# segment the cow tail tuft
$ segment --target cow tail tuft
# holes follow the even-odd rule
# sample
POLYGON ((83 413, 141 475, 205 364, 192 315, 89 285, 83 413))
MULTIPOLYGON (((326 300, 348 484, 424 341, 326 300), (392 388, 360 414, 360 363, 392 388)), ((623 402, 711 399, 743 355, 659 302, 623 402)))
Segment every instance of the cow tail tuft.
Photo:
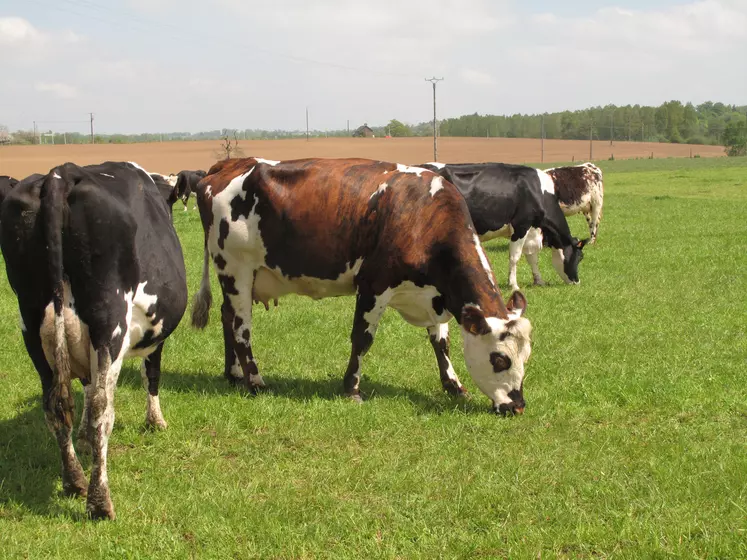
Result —
POLYGON ((191 320, 193 328, 203 329, 207 326, 209 319, 209 312, 212 305, 212 297, 210 281, 210 258, 206 239, 204 250, 203 274, 200 288, 193 298, 193 303, 191 320))

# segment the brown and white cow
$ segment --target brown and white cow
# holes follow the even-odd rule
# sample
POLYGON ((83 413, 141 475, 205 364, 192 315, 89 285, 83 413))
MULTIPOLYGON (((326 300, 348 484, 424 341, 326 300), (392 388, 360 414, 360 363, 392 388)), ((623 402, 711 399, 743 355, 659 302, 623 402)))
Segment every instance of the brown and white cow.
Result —
POLYGON ((267 305, 285 294, 298 293, 317 299, 346 295, 357 296, 351 339, 353 347, 344 380, 345 394, 360 402, 360 360, 370 347, 386 306, 394 307, 408 323, 427 329, 437 360, 444 390, 455 395, 465 392, 449 359, 448 322, 453 315, 462 327, 465 361, 476 384, 492 401, 496 413, 521 413, 525 405, 522 392, 525 363, 530 355, 531 324, 523 315, 527 300, 517 291, 505 305, 463 199, 455 187, 438 175, 424 169, 363 159, 270 161, 254 158, 223 160, 212 167, 197 187, 197 199, 205 234, 205 251, 202 285, 194 300, 192 322, 199 328, 206 326, 211 302, 209 259, 214 263, 223 294, 222 317, 225 346, 225 376, 233 382, 242 381, 251 393, 265 386, 251 348, 253 300, 267 305))
POLYGON ((585 217, 590 231, 590 244, 595 243, 602 214, 604 192, 603 183, 603 175, 601 169, 592 163, 588 162, 576 166, 558 167, 545 170, 553 180, 555 187, 555 192, 559 200, 561 208, 566 216, 582 213, 585 217))

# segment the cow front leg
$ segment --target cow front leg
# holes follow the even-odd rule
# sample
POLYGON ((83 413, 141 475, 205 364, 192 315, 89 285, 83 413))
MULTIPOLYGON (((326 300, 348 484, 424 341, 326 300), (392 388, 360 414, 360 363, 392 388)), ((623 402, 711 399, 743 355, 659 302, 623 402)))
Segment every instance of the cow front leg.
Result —
POLYGON ((450 346, 449 331, 448 323, 439 324, 427 328, 430 342, 436 355, 442 386, 445 391, 452 395, 465 395, 469 393, 463 386, 457 376, 449 357, 450 346))
POLYGON ((589 244, 594 244, 597 237, 599 224, 601 220, 602 216, 602 204, 592 204, 590 213, 587 216, 587 222, 589 227, 590 233, 590 237, 589 244))
POLYGON ((143 359, 141 370, 141 376, 144 387, 147 392, 147 402, 145 422, 147 427, 157 429, 167 429, 167 424, 160 409, 159 390, 163 341, 149 356, 143 359))
POLYGON ((91 362, 92 392, 90 408, 89 433, 89 439, 92 449, 92 469, 87 501, 87 513, 93 519, 115 519, 115 514, 113 504, 111 500, 107 472, 107 465, 108 443, 114 423, 114 392, 121 367, 121 358, 112 363, 109 350, 105 347, 97 351, 91 350, 91 362))
POLYGON ((42 388, 42 405, 47 426, 55 437, 61 454, 63 491, 66 496, 86 496, 88 483, 74 448, 72 438, 74 411, 74 401, 71 389, 70 381, 60 383, 59 376, 54 373, 44 354, 39 334, 39 327, 24 316, 25 323, 29 329, 23 332, 24 342, 34 365, 40 377, 42 388))
POLYGON ((360 380, 360 361, 370 348, 374 339, 378 324, 389 301, 390 297, 383 294, 375 295, 369 290, 359 288, 356 298, 356 304, 351 339, 351 354, 343 382, 345 395, 355 401, 362 402, 359 386, 360 380))
MULTIPOLYGON (((246 390, 251 394, 255 394, 266 386, 254 359, 251 344, 252 314, 252 293, 254 272, 250 271, 248 275, 241 275, 234 280, 230 277, 219 275, 223 288, 224 296, 224 305, 222 309, 222 317, 224 324, 224 333, 229 330, 232 334, 233 352, 238 361, 246 390)), ((235 378, 240 376, 233 373, 233 366, 228 370, 229 353, 226 349, 226 367, 231 376, 235 378)))

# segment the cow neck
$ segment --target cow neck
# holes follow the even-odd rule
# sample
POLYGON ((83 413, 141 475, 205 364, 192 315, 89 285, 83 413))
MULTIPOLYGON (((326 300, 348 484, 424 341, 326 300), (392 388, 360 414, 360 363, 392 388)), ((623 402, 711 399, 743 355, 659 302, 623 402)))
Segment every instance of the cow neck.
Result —
POLYGON ((486 317, 497 317, 504 320, 508 320, 508 312, 499 290, 482 265, 475 250, 474 262, 464 262, 454 268, 451 274, 451 280, 445 288, 444 295, 447 309, 457 320, 461 325, 461 316, 464 306, 470 304, 479 306, 486 317))

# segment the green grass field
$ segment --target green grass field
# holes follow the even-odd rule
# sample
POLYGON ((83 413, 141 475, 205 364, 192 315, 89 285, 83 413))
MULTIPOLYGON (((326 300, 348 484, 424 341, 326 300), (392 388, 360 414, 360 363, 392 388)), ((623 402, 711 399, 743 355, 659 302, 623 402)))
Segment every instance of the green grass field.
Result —
MULTIPOLYGON (((441 392, 436 363, 424 330, 411 327, 389 309, 363 366, 362 387, 369 397, 362 407, 340 397, 354 303, 350 297, 320 302, 290 296, 269 312, 255 305, 254 350, 271 393, 249 398, 228 387, 222 376, 223 351, 217 305, 206 332, 192 331, 186 318, 164 349, 161 401, 169 429, 155 434, 144 430, 145 397, 136 360, 127 363, 121 375, 116 398, 117 417, 110 445, 109 478, 118 520, 96 523, 84 519, 85 502, 62 497, 57 446, 44 424, 38 378, 22 345, 16 303, 2 269, 0 277, 0 558, 438 558, 747 558, 747 159, 605 161, 606 200, 598 244, 585 250, 580 286, 561 285, 546 251, 540 261, 548 287, 533 288, 527 262, 519 264, 519 281, 528 298, 535 339, 525 385, 527 408, 522 417, 500 418, 491 414, 488 400, 472 384, 463 362, 458 329, 452 327, 452 354, 456 370, 473 395, 469 401, 452 398, 441 392)), ((175 222, 184 246, 191 295, 199 285, 202 239, 197 213, 175 207, 175 222)), ((497 239, 484 245, 503 289, 507 289, 507 242, 497 239)), ((586 222, 579 215, 570 219, 575 235, 587 237, 586 222)), ((75 383, 79 415, 82 403, 80 384, 75 383)))

